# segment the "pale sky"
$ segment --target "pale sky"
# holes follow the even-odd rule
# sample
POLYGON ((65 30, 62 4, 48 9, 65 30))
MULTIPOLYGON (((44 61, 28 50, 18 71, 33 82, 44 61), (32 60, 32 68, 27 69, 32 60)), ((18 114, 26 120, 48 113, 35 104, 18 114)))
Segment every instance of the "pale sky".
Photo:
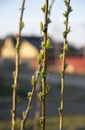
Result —
MULTIPOLYGON (((0 38, 3 38, 8 35, 15 34, 16 34, 18 30, 18 26, 20 13, 19 9, 21 6, 21 4, 22 0, 0 0, 0 38)), ((71 4, 73 11, 70 15, 69 20, 69 24, 71 27, 71 32, 68 37, 68 41, 73 45, 77 47, 80 47, 85 46, 85 0, 71 0, 71 4)), ((43 20, 43 14, 41 10, 41 7, 45 0, 26 0, 24 16, 23 19, 25 26, 22 32, 22 36, 23 34, 27 36, 32 35, 41 35, 40 32, 39 26, 41 21, 43 20)), ((63 15, 62 15, 65 9, 65 6, 63 0, 55 0, 55 2, 52 9, 51 18, 52 22, 49 26, 48 33, 49 31, 49 35, 57 41, 63 41, 63 39, 62 32, 64 31, 64 27, 63 23, 64 19, 63 15)), ((49 0, 50 3, 51 0, 49 0)))

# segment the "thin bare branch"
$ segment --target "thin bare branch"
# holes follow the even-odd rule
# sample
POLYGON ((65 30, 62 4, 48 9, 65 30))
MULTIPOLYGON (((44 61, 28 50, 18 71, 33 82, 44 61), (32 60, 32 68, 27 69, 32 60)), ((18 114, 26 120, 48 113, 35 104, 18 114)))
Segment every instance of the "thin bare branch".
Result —
POLYGON ((18 34, 16 40, 17 40, 16 47, 16 52, 15 65, 15 70, 13 74, 14 78, 13 90, 13 94, 12 105, 12 130, 15 130, 16 128, 16 97, 17 95, 16 90, 18 85, 18 81, 19 67, 19 46, 20 44, 21 30, 22 29, 21 26, 23 16, 24 8, 25 0, 22 0, 21 12, 20 16, 19 25, 18 34))

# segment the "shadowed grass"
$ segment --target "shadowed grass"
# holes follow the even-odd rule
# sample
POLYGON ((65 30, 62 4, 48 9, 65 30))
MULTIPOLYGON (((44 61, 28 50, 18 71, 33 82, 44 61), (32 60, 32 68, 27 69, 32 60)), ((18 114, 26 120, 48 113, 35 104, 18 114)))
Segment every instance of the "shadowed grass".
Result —
MULTIPOLYGON (((64 119, 64 130, 85 130, 85 116, 80 115, 76 115, 74 116, 65 116, 64 119)), ((59 128, 59 118, 57 117, 58 118, 54 117, 50 117, 46 119, 46 130, 58 130, 59 128)), ((11 124, 11 122, 9 121, 0 121, 0 130, 10 130, 11 124)), ((24 130, 29 130, 27 129, 32 130, 33 130, 33 121, 35 120, 31 119, 28 121, 27 121, 26 125, 26 129, 24 130)), ((40 126, 38 123, 39 129, 37 130, 40 130, 40 126)), ((19 120, 18 121, 17 120, 18 124, 19 125, 19 120)), ((19 126, 17 128, 17 130, 19 129, 19 126)))

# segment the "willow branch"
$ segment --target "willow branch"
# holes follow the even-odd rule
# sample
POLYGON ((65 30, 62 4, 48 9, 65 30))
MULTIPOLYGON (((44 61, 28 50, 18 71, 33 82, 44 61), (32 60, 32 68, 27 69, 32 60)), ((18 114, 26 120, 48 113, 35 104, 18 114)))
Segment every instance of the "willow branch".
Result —
POLYGON ((68 22, 69 14, 72 10, 70 4, 70 0, 64 0, 64 2, 66 6, 67 9, 64 14, 63 14, 66 19, 64 22, 65 26, 65 31, 63 33, 64 41, 63 50, 63 54, 61 55, 62 57, 61 61, 62 59, 62 63, 61 78, 61 102, 59 110, 60 118, 60 130, 63 130, 63 117, 64 103, 64 96, 65 82, 65 70, 67 66, 66 61, 65 63, 66 53, 68 49, 68 47, 67 36, 70 31, 70 27, 68 26, 68 22))
POLYGON ((43 94, 42 103, 42 122, 41 127, 42 125, 42 130, 45 130, 45 95, 46 81, 46 67, 47 69, 46 64, 47 53, 46 46, 47 40, 47 36, 48 22, 48 0, 46 0, 45 3, 45 7, 44 20, 44 32, 43 30, 44 37, 43 35, 45 47, 43 49, 43 54, 44 52, 43 57, 43 62, 42 69, 44 73, 42 76, 42 96, 43 94))
POLYGON ((17 95, 16 91, 18 82, 19 68, 19 47, 20 43, 21 31, 22 28, 21 27, 22 20, 23 16, 24 8, 25 0, 22 0, 21 12, 20 17, 19 23, 19 27, 18 31, 19 29, 18 34, 16 41, 17 39, 16 48, 16 52, 15 65, 15 70, 13 74, 14 78, 13 90, 13 94, 12 105, 12 130, 15 130, 16 126, 16 95, 17 95))
MULTIPOLYGON (((21 120, 21 126, 20 126, 20 130, 24 130, 25 127, 25 123, 26 123, 29 113, 31 109, 32 100, 33 100, 34 92, 35 92, 35 90, 38 80, 40 74, 40 65, 37 71, 36 71, 35 75, 32 76, 32 81, 31 82, 32 82, 32 91, 30 92, 30 97, 28 97, 28 99, 29 101, 28 101, 28 104, 26 110, 23 112, 22 120, 21 120)), ((28 93, 29 94, 29 93, 28 93)), ((29 96, 29 95, 28 96, 29 96)))

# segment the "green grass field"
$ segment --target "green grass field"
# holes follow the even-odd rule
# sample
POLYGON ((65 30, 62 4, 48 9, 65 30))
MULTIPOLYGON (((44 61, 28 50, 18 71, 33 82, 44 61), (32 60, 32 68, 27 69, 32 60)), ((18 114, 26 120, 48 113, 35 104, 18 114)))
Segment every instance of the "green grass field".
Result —
MULTIPOLYGON (((85 116, 78 115, 76 116, 65 116, 64 119, 64 130, 85 130, 85 116)), ((46 119, 46 130, 59 130, 59 117, 55 118, 57 117, 50 117, 46 119)), ((11 128, 11 121, 0 121, 0 130, 10 130, 11 128)), ((33 123, 34 120, 33 119, 29 119, 26 124, 26 129, 24 130, 29 130, 27 129, 32 130, 33 130, 33 126, 34 122, 33 123)), ((40 130, 41 129, 40 124, 38 121, 38 125, 37 130, 40 130)), ((18 119, 17 123, 18 121, 18 125, 20 121, 18 119)), ((19 126, 17 126, 17 130, 19 129, 19 126)))

